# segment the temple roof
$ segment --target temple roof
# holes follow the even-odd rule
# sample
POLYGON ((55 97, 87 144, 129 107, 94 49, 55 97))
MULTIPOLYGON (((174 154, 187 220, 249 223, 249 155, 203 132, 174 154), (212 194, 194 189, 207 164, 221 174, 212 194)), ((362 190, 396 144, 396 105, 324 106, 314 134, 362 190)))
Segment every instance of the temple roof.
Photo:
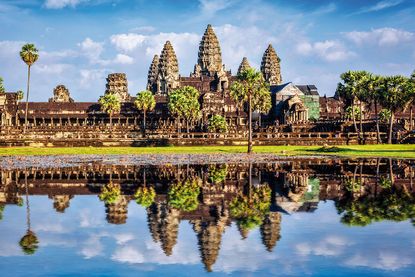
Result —
POLYGON ((252 67, 250 65, 247 58, 245 57, 243 57, 243 58, 237 72, 238 75, 243 71, 247 70, 248 69, 252 67))
POLYGON ((169 77, 169 76, 175 78, 173 79, 178 79, 179 75, 178 60, 176 54, 172 45, 170 41, 166 41, 162 50, 159 60, 158 66, 159 70, 159 74, 164 78, 169 77))
POLYGON ((213 74, 222 70, 222 64, 221 49, 216 35, 211 25, 209 24, 206 29, 199 46, 198 60, 198 64, 200 67, 202 75, 208 75, 213 76, 213 74))
POLYGON ((270 43, 268 47, 266 50, 263 55, 261 65, 261 71, 263 75, 265 80, 271 85, 277 85, 281 84, 282 81, 280 65, 280 59, 271 44, 270 43))

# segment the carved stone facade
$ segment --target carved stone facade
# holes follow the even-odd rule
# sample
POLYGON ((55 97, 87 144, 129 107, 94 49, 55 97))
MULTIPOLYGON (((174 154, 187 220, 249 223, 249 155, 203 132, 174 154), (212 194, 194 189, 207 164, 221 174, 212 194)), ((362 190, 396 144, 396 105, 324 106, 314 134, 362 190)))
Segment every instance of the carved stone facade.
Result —
POLYGON ((69 90, 63 85, 57 85, 53 91, 53 97, 51 98, 49 98, 49 102, 62 103, 73 103, 74 101, 70 96, 69 90))
POLYGON ((206 29, 199 46, 198 61, 197 65, 200 66, 196 68, 195 66, 195 70, 194 74, 199 74, 209 76, 213 76, 217 73, 223 71, 222 58, 221 53, 221 49, 216 35, 211 25, 209 24, 206 29), (200 73, 196 72, 197 69, 199 72, 199 68, 200 67, 200 73))
POLYGON ((157 78, 159 70, 159 57, 158 55, 154 55, 152 62, 148 71, 148 77, 147 86, 147 90, 152 91, 157 91, 157 78))
POLYGON ((263 55, 261 65, 261 71, 263 75, 265 80, 271 85, 278 85, 282 83, 281 71, 280 64, 280 59, 271 44, 270 43, 268 47, 266 50, 263 55))
MULTIPOLYGON (((156 93, 163 95, 168 95, 170 92, 179 87, 180 83, 179 82, 179 70, 178 61, 175 52, 171 43, 167 41, 164 46, 159 59, 158 65, 158 69, 156 81, 156 93)), ((156 71, 154 69, 153 73, 156 71)))
POLYGON ((121 102, 127 102, 131 100, 131 96, 128 93, 128 86, 127 77, 125 73, 113 73, 108 75, 105 94, 113 93, 114 94, 118 97, 121 102))

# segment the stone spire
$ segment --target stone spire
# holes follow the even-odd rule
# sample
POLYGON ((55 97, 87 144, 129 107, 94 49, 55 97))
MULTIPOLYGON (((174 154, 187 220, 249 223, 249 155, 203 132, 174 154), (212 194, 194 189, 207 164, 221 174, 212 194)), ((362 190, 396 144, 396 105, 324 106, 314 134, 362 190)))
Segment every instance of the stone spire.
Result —
POLYGON ((63 85, 59 85, 55 87, 53 91, 53 97, 51 98, 49 98, 49 102, 53 102, 70 103, 74 102, 74 101, 70 96, 69 90, 63 85))
POLYGON ((277 85, 282 83, 282 80, 280 66, 280 58, 279 58, 271 44, 270 43, 264 54, 262 58, 261 67, 261 71, 264 77, 265 81, 266 81, 271 85, 277 85))
POLYGON ((206 29, 199 46, 198 60, 198 64, 200 67, 202 75, 214 76, 218 72, 222 71, 223 69, 221 53, 219 42, 213 29, 211 25, 209 24, 206 29))
POLYGON ((112 93, 113 93, 118 97, 121 102, 125 102, 130 101, 131 97, 128 93, 128 86, 127 77, 125 73, 113 73, 108 75, 105 94, 112 93))
POLYGON ((250 65, 247 58, 245 57, 243 57, 242 61, 238 69, 237 75, 238 73, 238 75, 243 71, 252 67, 250 65))
POLYGON ((167 94, 179 86, 179 74, 178 61, 174 50, 172 45, 171 45, 170 41, 167 41, 164 46, 160 56, 158 65, 157 86, 157 92, 161 94, 167 94))
POLYGON ((278 212, 270 212, 265 218, 264 222, 263 223, 260 228, 260 231, 263 244, 264 244, 269 252, 271 252, 281 237, 280 232, 281 226, 280 228, 281 222, 281 214, 278 212))
POLYGON ((157 86, 156 81, 158 73, 159 60, 159 56, 158 55, 154 55, 152 62, 148 71, 148 77, 147 90, 154 92, 157 92, 157 86))
POLYGON ((48 196, 54 200, 53 205, 53 206, 57 212, 64 213, 67 207, 68 208, 70 204, 70 200, 74 197, 71 195, 55 195, 53 196, 48 196))
POLYGON ((117 202, 109 204, 106 204, 107 222, 113 224, 125 224, 127 219, 128 209, 128 203, 129 201, 126 196, 120 196, 120 198, 117 202))

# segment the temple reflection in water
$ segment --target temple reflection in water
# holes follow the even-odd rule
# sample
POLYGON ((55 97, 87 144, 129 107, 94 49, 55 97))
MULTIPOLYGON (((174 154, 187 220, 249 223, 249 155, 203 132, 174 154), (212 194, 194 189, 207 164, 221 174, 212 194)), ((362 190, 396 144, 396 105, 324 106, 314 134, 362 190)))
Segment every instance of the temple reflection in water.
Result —
MULTIPOLYGON (((111 224, 125 224, 128 219, 128 207, 131 202, 136 202, 146 208, 148 228, 154 242, 158 243, 167 257, 173 254, 178 238, 180 221, 189 221, 197 237, 201 259, 207 271, 211 271, 218 257, 224 232, 234 222, 237 226, 242 239, 248 238, 251 229, 259 228, 262 244, 270 252, 276 248, 281 236, 282 214, 290 214, 300 212, 314 212, 318 207, 319 201, 333 200, 344 224, 364 226, 374 221, 389 220, 400 221, 410 219, 415 223, 415 171, 413 162, 383 159, 351 160, 295 160, 264 164, 234 164, 142 166, 90 164, 73 167, 48 169, 32 168, 0 171, 0 205, 2 214, 6 205, 24 205, 26 195, 47 195, 52 201, 51 205, 59 214, 70 208, 70 201, 79 195, 97 195, 97 201, 103 202, 107 222, 111 224)), ((30 215, 28 215, 28 234, 35 235, 30 229, 30 215)))

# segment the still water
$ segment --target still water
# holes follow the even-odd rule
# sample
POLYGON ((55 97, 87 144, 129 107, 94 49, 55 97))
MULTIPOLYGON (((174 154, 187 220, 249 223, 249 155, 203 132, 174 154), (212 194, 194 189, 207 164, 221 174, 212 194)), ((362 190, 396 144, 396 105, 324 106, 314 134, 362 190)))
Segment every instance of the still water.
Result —
POLYGON ((415 276, 415 165, 413 161, 379 160, 297 160, 268 163, 195 165, 190 164, 149 166, 89 164, 60 168, 43 168, 9 169, 0 171, 0 276, 43 276, 48 275, 75 276, 215 276, 219 275, 250 276, 415 276))

